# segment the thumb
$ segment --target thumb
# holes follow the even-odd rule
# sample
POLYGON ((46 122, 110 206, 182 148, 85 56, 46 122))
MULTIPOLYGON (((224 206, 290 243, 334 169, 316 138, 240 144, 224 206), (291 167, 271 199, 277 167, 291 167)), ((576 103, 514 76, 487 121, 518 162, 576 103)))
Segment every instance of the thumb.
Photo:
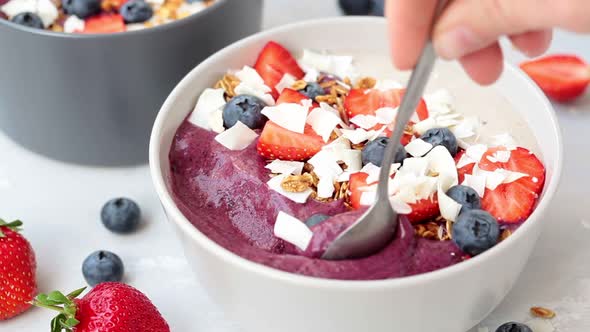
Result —
POLYGON ((503 35, 513 35, 559 27, 580 32, 590 32, 590 20, 585 19, 590 15, 590 1, 586 0, 455 0, 449 4, 445 11, 436 24, 434 32, 434 44, 437 51, 440 56, 447 59, 456 59, 493 44, 503 35))

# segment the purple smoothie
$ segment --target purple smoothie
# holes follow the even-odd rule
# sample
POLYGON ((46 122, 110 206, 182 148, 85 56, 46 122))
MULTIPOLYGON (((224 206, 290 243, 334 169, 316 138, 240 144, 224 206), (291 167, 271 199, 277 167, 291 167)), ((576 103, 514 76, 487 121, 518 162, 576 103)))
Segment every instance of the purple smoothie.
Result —
POLYGON ((388 246, 375 255, 361 259, 338 261, 325 261, 318 258, 332 239, 361 215, 363 211, 348 212, 342 201, 323 203, 310 199, 306 204, 298 204, 268 188, 269 171, 264 168, 266 161, 258 155, 255 148, 256 142, 242 151, 231 151, 213 140, 216 134, 197 127, 185 121, 177 131, 170 152, 171 180, 174 199, 180 210, 201 232, 220 245, 243 258, 284 271, 316 277, 351 280, 365 280, 395 278, 423 273, 446 267, 462 261, 463 254, 452 241, 434 241, 415 236, 413 227, 405 218, 401 218, 395 238, 388 246), (323 223, 314 227, 314 238, 305 253, 273 235, 274 222, 280 210, 303 221, 314 214, 321 213, 334 216, 323 223))

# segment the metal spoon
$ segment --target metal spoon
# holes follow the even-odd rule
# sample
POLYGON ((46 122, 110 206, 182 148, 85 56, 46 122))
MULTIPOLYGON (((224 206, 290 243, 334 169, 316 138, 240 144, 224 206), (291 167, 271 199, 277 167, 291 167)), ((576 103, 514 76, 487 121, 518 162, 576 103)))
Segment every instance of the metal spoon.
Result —
MULTIPOLYGON (((395 127, 385 150, 379 176, 376 201, 359 219, 332 242, 322 256, 322 259, 331 260, 349 259, 365 257, 375 253, 383 248, 392 240, 398 225, 398 216, 391 206, 388 188, 390 171, 397 149, 401 146, 400 139, 407 124, 418 105, 432 70, 436 57, 432 42, 428 40, 412 74, 396 118, 395 127)), ((442 10, 442 5, 439 5, 435 17, 442 10)))

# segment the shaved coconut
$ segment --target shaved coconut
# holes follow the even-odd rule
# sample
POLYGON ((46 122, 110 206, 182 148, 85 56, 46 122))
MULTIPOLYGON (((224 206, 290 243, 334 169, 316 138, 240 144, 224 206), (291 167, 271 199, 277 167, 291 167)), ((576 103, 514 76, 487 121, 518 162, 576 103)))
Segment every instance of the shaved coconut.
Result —
POLYGON ((404 186, 400 188, 399 189, 395 196, 404 202, 409 204, 413 204, 417 202, 417 198, 414 186, 404 186))
POLYGON ((284 74, 280 81, 275 85, 275 89, 280 93, 286 88, 291 88, 296 81, 296 78, 292 75, 288 73, 287 73, 285 74, 284 74))
POLYGON ((285 103, 274 106, 267 106, 260 112, 270 120, 282 127, 286 129, 294 132, 303 134, 305 127, 309 108, 312 102, 308 98, 300 103, 285 103))
POLYGON ((456 168, 455 163, 453 158, 449 152, 444 146, 440 145, 433 148, 427 155, 429 162, 429 169, 440 176, 445 175, 445 176, 453 178, 456 182, 458 177, 456 168))
POLYGON ((462 185, 470 187, 476 191, 479 197, 483 197, 485 192, 486 186, 486 177, 481 175, 477 175, 465 174, 465 177, 463 182, 462 185))
MULTIPOLYGON (((381 169, 381 167, 376 166, 371 163, 369 163, 363 167, 360 171, 361 172, 368 174, 368 176, 366 180, 366 182, 370 184, 378 181, 381 169)), ((395 163, 391 165, 390 172, 389 176, 393 175, 399 168, 402 165, 398 163, 395 163)))
POLYGON ((355 77, 356 75, 355 69, 353 65, 353 56, 345 56, 327 55, 318 53, 305 49, 299 63, 303 64, 305 67, 312 68, 318 71, 330 73, 343 78, 346 77, 355 77))
POLYGON ((414 189, 416 197, 418 200, 430 198, 437 190, 438 179, 434 177, 424 176, 418 178, 414 189))
POLYGON ((309 245, 313 236, 313 232, 302 221, 281 211, 279 211, 274 227, 274 235, 279 238, 296 246, 301 250, 305 251, 309 245))
POLYGON ((436 128, 437 125, 434 117, 430 117, 422 121, 415 123, 413 127, 414 131, 420 135, 424 134, 427 130, 434 128, 436 128))
POLYGON ((339 182, 346 182, 350 180, 350 174, 351 176, 352 172, 348 171, 348 170, 343 172, 337 177, 336 181, 339 182))
POLYGON ((336 160, 344 162, 347 166, 347 171, 355 172, 359 171, 362 167, 362 160, 361 155, 362 151, 354 149, 334 149, 333 152, 336 160))
POLYGON ((54 3, 50 0, 38 0, 36 13, 41 19, 43 23, 44 27, 48 27, 55 22, 59 15, 58 9, 54 3))
POLYGON ((336 127, 341 121, 340 115, 335 115, 333 112, 325 110, 321 108, 316 108, 311 111, 307 117, 306 122, 311 125, 311 126, 316 133, 321 136, 324 142, 328 142, 329 138, 336 127))
POLYGON ((465 150, 469 148, 472 144, 468 141, 464 139, 461 139, 457 138, 458 147, 459 147, 465 150))
POLYGON ((239 120, 236 124, 227 130, 219 134, 215 138, 215 140, 227 148, 231 150, 242 150, 250 145, 259 135, 247 126, 242 123, 239 120))
POLYGON ((436 122, 437 126, 440 127, 449 127, 454 126, 460 123, 460 121, 456 119, 443 119, 439 120, 437 117, 436 122))
POLYGON ((502 151, 504 150, 499 150, 494 153, 493 156, 498 162, 505 163, 509 161, 511 156, 511 152, 510 150, 502 151))
POLYGON ((341 136, 336 139, 330 143, 324 146, 323 149, 328 149, 326 150, 335 149, 350 149, 351 147, 350 141, 345 137, 341 136))
POLYGON ((221 110, 225 106, 226 102, 224 96, 225 91, 222 89, 216 89, 206 88, 201 94, 193 111, 189 117, 188 121, 195 125, 203 128, 208 130, 211 129, 209 121, 211 113, 217 110, 221 110))
POLYGON ((425 176, 429 168, 429 161, 427 158, 411 157, 412 158, 407 158, 403 160, 403 165, 400 170, 400 173, 409 173, 414 174, 416 177, 425 176))
POLYGON ((405 146, 405 150, 411 155, 414 157, 421 157, 428 153, 433 147, 434 146, 430 143, 426 142, 423 140, 418 138, 411 141, 405 146))
POLYGON ((360 114, 350 119, 351 123, 355 124, 361 128, 365 129, 367 130, 372 128, 376 125, 378 124, 378 118, 372 115, 366 115, 360 114))
POLYGON ((374 89, 376 89, 384 92, 390 90, 395 89, 399 89, 404 88, 402 84, 394 80, 386 79, 382 80, 377 80, 376 85, 375 83, 374 89))
POLYGON ((463 154, 457 163, 457 168, 461 168, 470 164, 476 163, 476 160, 473 159, 466 154, 463 154))
POLYGON ((275 101, 273 97, 268 93, 264 92, 264 90, 257 89, 256 87, 249 85, 245 83, 241 82, 238 86, 234 88, 235 95, 251 95, 256 97, 262 100, 265 104, 270 105, 275 105, 275 101))
POLYGON ((305 77, 304 75, 303 79, 304 81, 309 82, 315 82, 318 80, 320 73, 320 72, 315 69, 310 67, 306 71, 305 77))
POLYGON ((425 96, 424 99, 430 114, 444 114, 449 113, 453 111, 452 106, 454 102, 454 99, 448 90, 444 89, 440 89, 425 96))
POLYGON ((317 197, 320 198, 331 198, 333 195, 335 189, 334 182, 334 177, 321 177, 319 180, 317 187, 317 197))
POLYGON ((390 202, 393 210, 400 214, 406 215, 411 213, 412 209, 410 205, 404 202, 396 196, 392 196, 391 198, 390 196, 390 202))
POLYGON ((29 12, 35 13, 37 10, 37 0, 12 0, 0 7, 0 8, 11 20, 15 16, 22 13, 29 12))
POLYGON ((304 166, 304 162, 294 161, 283 161, 276 159, 264 167, 268 169, 273 173, 280 174, 286 174, 301 175, 304 166))
POLYGON ((491 146, 503 146, 507 148, 508 150, 512 150, 516 149, 517 145, 516 142, 511 135, 507 133, 502 133, 504 134, 495 135, 490 138, 489 142, 491 146))
POLYGON ((505 173, 506 175, 505 179, 504 179, 503 183, 510 183, 519 180, 519 179, 524 177, 528 177, 529 175, 524 173, 506 170, 504 169, 500 169, 500 171, 505 173))
POLYGON ((531 328, 533 332, 552 332, 556 331, 550 320, 537 318, 536 319, 530 320, 525 324, 531 328))
POLYGON ((235 73, 235 75, 240 81, 240 82, 253 87, 264 92, 269 92, 273 90, 266 85, 263 79, 256 70, 248 66, 244 66, 243 68, 235 73))
POLYGON ((384 107, 376 110, 375 112, 377 119, 378 123, 383 124, 388 124, 393 123, 396 117, 399 108, 384 107))
POLYGON ((211 130, 217 133, 221 133, 225 130, 224 125, 223 116, 223 112, 221 109, 217 109, 210 113, 209 114, 208 120, 208 124, 211 130))
POLYGON ((307 161, 314 167, 314 172, 320 179, 323 177, 327 177, 331 179, 335 178, 343 172, 342 168, 338 165, 338 161, 336 157, 332 151, 326 150, 322 150, 307 161))
POLYGON ((270 179, 267 183, 270 189, 275 191, 293 201, 297 203, 305 203, 310 195, 313 193, 313 189, 309 188, 302 192, 295 193, 293 192, 288 192, 283 189, 281 185, 282 181, 289 175, 287 174, 282 174, 274 177, 270 179))
POLYGON ((458 124, 451 129, 454 135, 459 139, 466 138, 474 136, 481 125, 481 122, 478 117, 474 116, 469 116, 471 117, 466 117, 458 124))
MULTIPOLYGON (((69 33, 79 32, 84 30, 85 26, 85 21, 79 18, 75 15, 70 15, 64 22, 64 32, 69 33)), ((129 26, 135 24, 129 24, 128 23, 127 28, 129 31, 129 26)), ((143 24, 139 24, 142 28, 146 26, 143 24)))
POLYGON ((483 170, 479 168, 477 164, 476 164, 473 170, 473 175, 478 176, 482 176, 486 178, 486 188, 491 190, 495 190, 505 180, 507 175, 503 172, 489 171, 483 170))
POLYGON ((365 206, 369 206, 373 205, 376 200, 377 195, 376 191, 365 191, 361 193, 360 201, 360 205, 365 206))
POLYGON ((498 160, 492 156, 487 156, 486 159, 493 163, 496 163, 498 160))
POLYGON ((358 128, 354 130, 346 129, 342 129, 343 136, 350 140, 351 143, 356 144, 366 141, 373 136, 375 132, 373 131, 367 131, 361 128, 358 128))
POLYGON ((457 179, 455 178, 444 175, 440 175, 438 181, 437 195, 439 207, 442 217, 446 219, 454 222, 459 214, 462 207, 463 206, 451 198, 446 194, 449 188, 457 184, 457 179))
POLYGON ((488 148, 486 145, 482 144, 477 144, 469 147, 465 152, 466 155, 476 162, 480 162, 483 156, 486 152, 488 148))
POLYGON ((374 130, 368 131, 369 139, 369 141, 372 141, 379 137, 386 136, 383 134, 386 129, 387 129, 387 126, 381 126, 383 127, 376 131, 374 130))

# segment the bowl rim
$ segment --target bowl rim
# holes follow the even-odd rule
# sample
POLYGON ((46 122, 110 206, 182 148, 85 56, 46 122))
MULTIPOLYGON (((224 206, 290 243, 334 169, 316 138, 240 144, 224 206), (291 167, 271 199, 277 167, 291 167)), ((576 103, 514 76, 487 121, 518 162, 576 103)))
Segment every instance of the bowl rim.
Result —
POLYGON ((209 14, 209 12, 221 10, 218 8, 230 0, 216 0, 213 4, 198 12, 187 17, 164 24, 140 30, 126 31, 114 33, 107 33, 99 34, 95 33, 91 34, 73 33, 57 32, 45 29, 40 29, 29 27, 14 23, 7 19, 0 19, 0 25, 4 25, 15 30, 30 33, 41 36, 48 37, 72 40, 105 39, 124 38, 144 34, 155 33, 159 31, 163 31, 187 25, 197 20, 202 16, 209 14))
POLYGON ((553 133, 557 140, 557 155, 554 161, 552 179, 545 185, 545 194, 525 223, 509 238, 474 258, 448 267, 421 274, 396 278, 376 280, 347 280, 331 279, 307 276, 284 271, 251 261, 232 252, 218 244, 199 231, 182 213, 173 201, 172 196, 168 191, 164 174, 160 166, 160 148, 170 149, 161 145, 162 129, 168 117, 174 110, 171 106, 179 93, 192 81, 195 73, 207 67, 216 57, 232 53, 244 45, 258 40, 269 39, 277 33, 292 31, 301 26, 323 24, 327 25, 371 23, 384 22, 384 18, 366 17, 336 17, 309 20, 288 24, 260 32, 229 45, 211 56, 197 66, 180 81, 163 104, 155 121, 150 140, 149 155, 150 172, 157 193, 169 220, 200 246, 222 261, 263 277, 291 284, 312 288, 332 289, 344 291, 375 290, 413 286, 458 275, 467 270, 483 264, 486 259, 499 255, 504 251, 508 250, 539 222, 539 218, 551 201, 557 189, 561 176, 563 157, 562 134, 552 105, 534 82, 514 65, 504 62, 505 74, 513 76, 528 85, 531 97, 537 99, 545 106, 543 111, 548 113, 553 133))

